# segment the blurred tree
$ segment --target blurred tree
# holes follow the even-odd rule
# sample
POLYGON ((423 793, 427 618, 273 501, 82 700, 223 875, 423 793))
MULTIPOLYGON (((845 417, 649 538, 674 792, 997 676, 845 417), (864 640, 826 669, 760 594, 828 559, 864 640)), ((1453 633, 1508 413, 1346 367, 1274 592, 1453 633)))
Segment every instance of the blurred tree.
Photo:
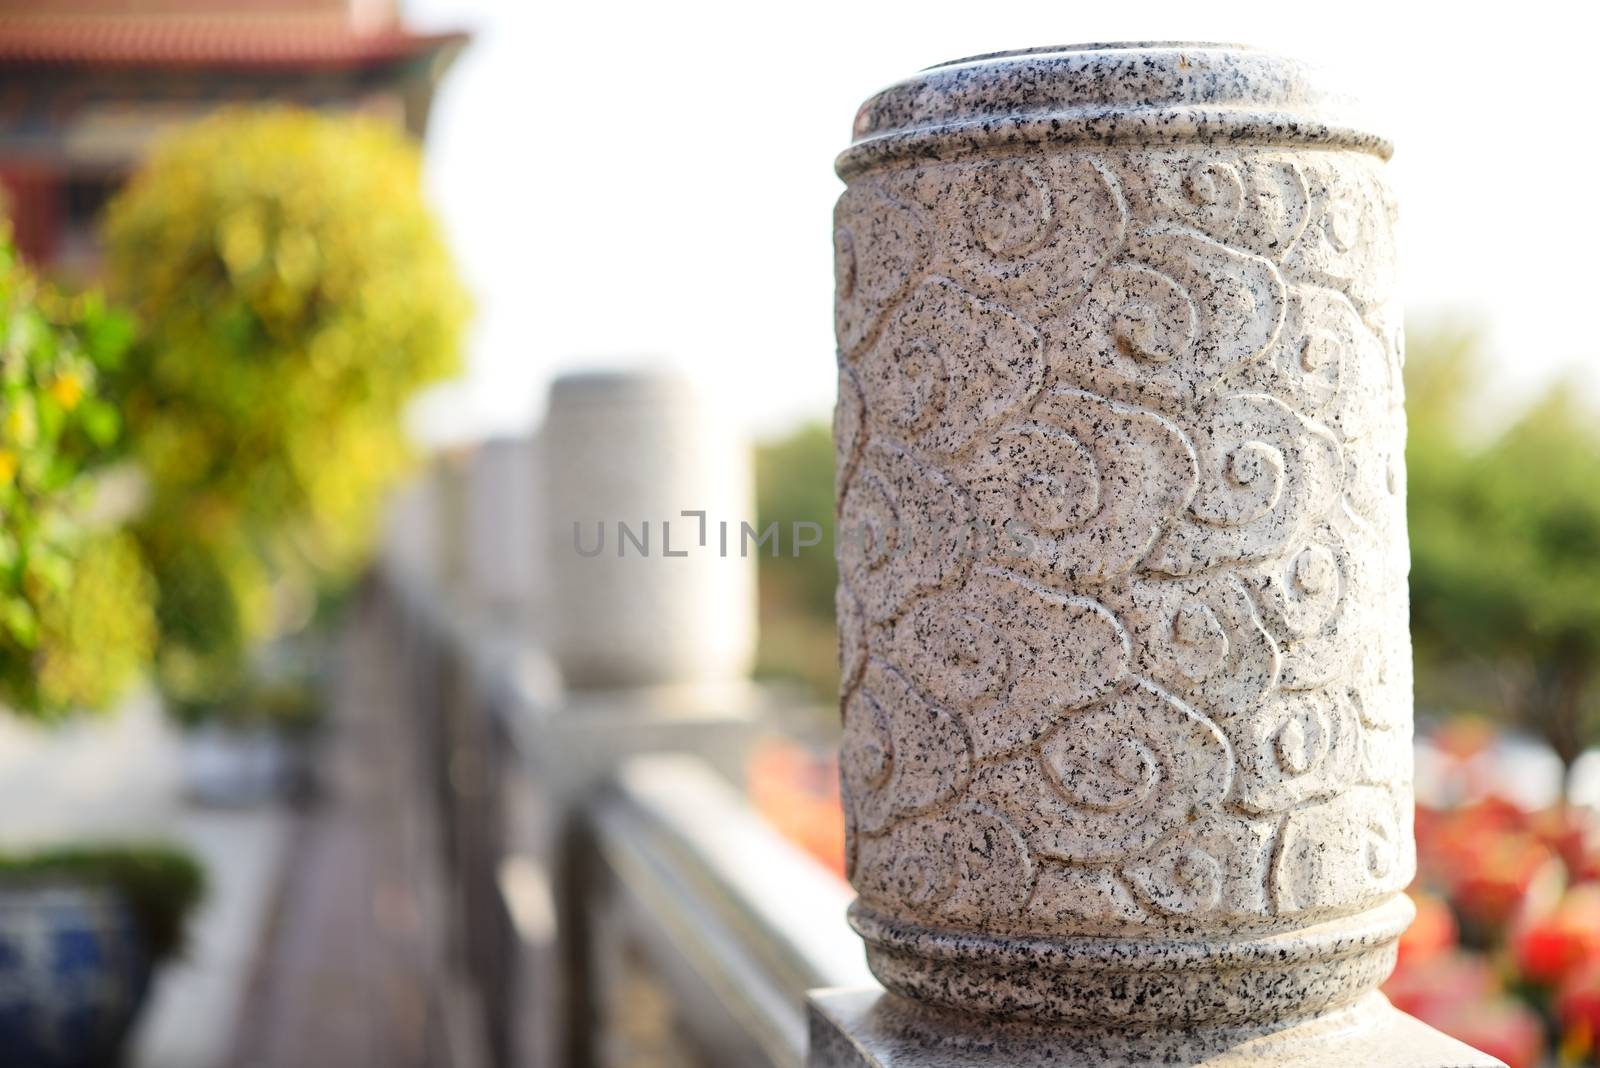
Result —
POLYGON ((1600 669, 1600 438, 1595 417, 1571 382, 1558 384, 1487 445, 1469 440, 1466 407, 1479 383, 1477 350, 1472 335, 1456 333, 1412 339, 1407 371, 1411 431, 1408 449, 1413 632, 1425 677, 1486 666, 1508 687, 1507 717, 1547 740, 1568 769, 1585 748, 1600 740, 1600 719, 1594 715, 1600 669))
MULTIPOLYGON (((776 522, 782 551, 775 557, 764 556, 759 560, 760 622, 759 674, 803 682, 817 697, 830 703, 837 695, 837 653, 834 629, 834 600, 837 570, 834 555, 833 449, 831 431, 825 422, 804 425, 789 435, 758 447, 756 458, 758 524, 763 529, 776 522), (821 537, 818 545, 796 549, 794 534, 798 524, 814 524, 821 537)), ((803 529, 808 541, 813 528, 803 529)))
MULTIPOLYGON (((273 580, 262 558, 235 523, 207 524, 204 516, 192 515, 193 525, 184 526, 171 517, 151 513, 139 526, 140 546, 160 593, 157 617, 161 638, 157 671, 168 710, 182 722, 194 723, 215 714, 240 715, 244 710, 222 706, 242 699, 248 679, 249 653, 274 630, 273 580)), ((192 507, 179 514, 194 514, 192 507)))
POLYGON ((421 194, 419 153, 405 136, 381 121, 276 108, 222 111, 164 140, 108 209, 105 225, 110 282, 142 322, 143 332, 116 384, 133 452, 151 481, 151 507, 139 536, 159 582, 162 643, 157 673, 170 700, 193 705, 232 698, 251 645, 305 620, 318 590, 335 588, 358 572, 370 547, 381 497, 410 461, 402 409, 419 388, 457 371, 467 302, 438 227, 421 194))
POLYGON ((131 540, 96 514, 97 473, 114 458, 119 425, 116 409, 100 393, 102 378, 124 354, 129 335, 128 322, 93 295, 68 296, 38 282, 18 261, 7 229, 0 229, 0 701, 23 713, 45 715, 111 703, 147 662, 155 640, 150 583, 131 540))

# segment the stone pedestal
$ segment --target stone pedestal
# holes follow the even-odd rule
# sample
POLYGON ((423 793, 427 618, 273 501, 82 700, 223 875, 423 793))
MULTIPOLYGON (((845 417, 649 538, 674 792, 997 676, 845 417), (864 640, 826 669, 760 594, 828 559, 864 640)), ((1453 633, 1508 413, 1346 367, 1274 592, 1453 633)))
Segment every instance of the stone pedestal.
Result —
POLYGON ((567 376, 554 383, 540 449, 545 489, 548 644, 568 687, 579 689, 673 686, 703 690, 739 685, 747 675, 755 650, 755 553, 741 537, 742 523, 755 527, 749 452, 726 413, 707 401, 689 381, 663 374, 598 373, 567 376))
POLYGON ((1052 1049, 1057 1063, 1492 1064, 1397 1014, 1375 995, 1413 911, 1401 892, 1414 874, 1400 312, 1395 286, 1394 201, 1383 171, 1391 146, 1295 62, 1235 46, 1150 44, 1071 47, 987 56, 932 68, 869 99, 837 168, 849 186, 836 207, 837 418, 844 787, 854 924, 895 1009, 861 1014, 820 1001, 823 1024, 855 1037, 865 1065, 1034 1064, 996 1049, 1052 1049), (914 1004, 919 1053, 883 1038, 914 1004), (1369 1038, 1392 1059, 1366 1060, 1369 1038))
POLYGON ((812 993, 809 1009, 810 1063, 828 1068, 1145 1068, 1152 1065, 1215 1068, 1418 1068, 1505 1068, 1498 1061, 1440 1033, 1394 1008, 1381 994, 1370 994, 1352 1004, 1312 1018, 1268 1027, 1228 1027, 1212 1029, 1154 1028, 1139 1030, 1087 1027, 1071 1028, 986 1022, 977 1026, 875 989, 842 989, 812 993))

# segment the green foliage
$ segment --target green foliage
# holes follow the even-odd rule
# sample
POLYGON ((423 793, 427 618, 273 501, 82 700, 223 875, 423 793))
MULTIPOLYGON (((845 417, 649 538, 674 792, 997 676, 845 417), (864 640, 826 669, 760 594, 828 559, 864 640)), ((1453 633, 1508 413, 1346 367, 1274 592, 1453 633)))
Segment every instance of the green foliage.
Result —
POLYGON ((783 552, 775 557, 762 556, 759 571, 761 635, 757 670, 764 675, 803 681, 819 698, 832 702, 837 693, 837 651, 834 633, 834 604, 837 570, 834 554, 833 448, 830 428, 825 422, 803 426, 785 438, 762 445, 756 455, 758 527, 778 523, 783 552), (822 531, 820 544, 792 554, 792 534, 796 523, 815 523, 822 531))
POLYGON ((169 706, 184 719, 198 718, 209 708, 237 703, 247 683, 250 650, 269 637, 275 620, 272 579, 258 553, 235 524, 208 525, 189 508, 187 525, 170 513, 153 512, 138 527, 144 555, 160 593, 157 605, 160 636, 156 675, 169 706))
POLYGON ((826 423, 810 423, 799 428, 785 438, 760 446, 756 454, 757 508, 760 529, 777 522, 784 551, 775 558, 762 558, 763 575, 786 587, 798 608, 812 614, 832 618, 837 569, 832 553, 834 518, 834 453, 831 431, 826 423), (790 550, 792 532, 798 523, 810 523, 822 528, 821 544, 794 555, 790 550))
POLYGON ((73 552, 71 577, 67 584, 44 597, 39 607, 39 641, 35 661, 35 705, 41 709, 106 708, 147 666, 157 638, 152 603, 156 594, 134 539, 122 531, 88 533, 73 552))
POLYGON ((168 695, 183 703, 225 700, 238 690, 251 647, 288 626, 277 614, 284 604, 314 604, 319 590, 345 584, 366 561, 382 496, 410 462, 402 409, 419 388, 457 371, 467 303, 435 221, 421 197, 419 153, 402 133, 376 120, 270 108, 223 111, 165 140, 110 206, 104 227, 113 289, 140 319, 145 331, 116 382, 133 452, 150 478, 152 511, 138 531, 160 589, 161 648, 157 674, 168 695))
POLYGON ((1597 739, 1593 711, 1596 669, 1600 667, 1600 440, 1595 417, 1570 383, 1558 384, 1493 440, 1481 445, 1464 439, 1465 408, 1476 388, 1476 355, 1469 336, 1420 340, 1411 346, 1408 370, 1412 430, 1408 452, 1414 634, 1421 664, 1435 674, 1484 667, 1513 692, 1510 717, 1542 735, 1568 763, 1597 739))
POLYGON ((145 940, 147 948, 156 960, 166 959, 183 949, 188 917, 206 894, 205 871, 184 851, 167 845, 115 846, 73 846, 26 854, 0 854, 0 884, 55 882, 107 887, 125 900, 145 940))
POLYGON ((96 294, 70 297, 41 284, 17 259, 8 233, 0 234, 0 700, 22 713, 52 715, 77 707, 101 707, 113 700, 147 660, 154 641, 150 586, 130 541, 123 535, 98 529, 90 521, 97 468, 114 458, 120 421, 115 406, 101 394, 103 376, 121 360, 131 331, 125 318, 110 311, 96 294))

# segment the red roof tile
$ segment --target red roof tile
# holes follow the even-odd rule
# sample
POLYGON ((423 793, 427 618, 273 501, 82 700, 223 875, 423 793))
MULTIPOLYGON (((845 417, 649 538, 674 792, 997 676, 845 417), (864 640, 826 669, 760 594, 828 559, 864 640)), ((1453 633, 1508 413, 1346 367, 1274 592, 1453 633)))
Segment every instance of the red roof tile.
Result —
POLYGON ((366 32, 355 30, 344 18, 320 16, 65 16, 0 14, 0 66, 55 65, 277 67, 361 66, 409 57, 468 39, 464 33, 417 34, 392 25, 366 32))

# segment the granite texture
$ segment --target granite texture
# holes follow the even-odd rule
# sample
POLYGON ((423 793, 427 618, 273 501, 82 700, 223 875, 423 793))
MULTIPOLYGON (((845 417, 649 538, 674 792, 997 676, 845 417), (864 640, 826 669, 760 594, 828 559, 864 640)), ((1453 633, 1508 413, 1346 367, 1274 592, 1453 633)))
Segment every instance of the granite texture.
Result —
POLYGON ((860 109, 835 218, 839 395, 836 417, 844 783, 854 922, 880 982, 923 1003, 1008 1018, 1100 1025, 1246 1027, 1336 1010, 1359 1002, 1386 977, 1411 907, 1400 892, 1414 872, 1401 319, 1395 284, 1395 203, 1383 171, 1390 147, 1299 64, 1238 46, 1152 44, 1033 50, 937 66, 876 96, 860 109))
POLYGON ((1158 144, 1228 144, 1318 146, 1363 150, 1387 158, 1393 149, 1388 140, 1374 132, 1356 100, 1329 89, 1315 70, 1291 58, 1232 44, 1174 42, 1128 42, 1047 47, 976 56, 934 66, 873 96, 857 113, 851 147, 840 157, 838 169, 847 180, 866 170, 911 158, 939 159, 1018 148, 1089 143, 1158 144))
POLYGON ((875 988, 814 991, 809 1000, 809 1068, 1145 1068, 1152 1065, 1220 1068, 1505 1068, 1500 1062, 1434 1030, 1396 1010, 1379 993, 1368 994, 1358 1002, 1325 1015, 1262 1026, 1195 1031, 1153 1029, 1142 1031, 1086 1027, 1070 1029, 996 1023, 979 1030, 954 1025, 948 1016, 931 1012, 875 988))

